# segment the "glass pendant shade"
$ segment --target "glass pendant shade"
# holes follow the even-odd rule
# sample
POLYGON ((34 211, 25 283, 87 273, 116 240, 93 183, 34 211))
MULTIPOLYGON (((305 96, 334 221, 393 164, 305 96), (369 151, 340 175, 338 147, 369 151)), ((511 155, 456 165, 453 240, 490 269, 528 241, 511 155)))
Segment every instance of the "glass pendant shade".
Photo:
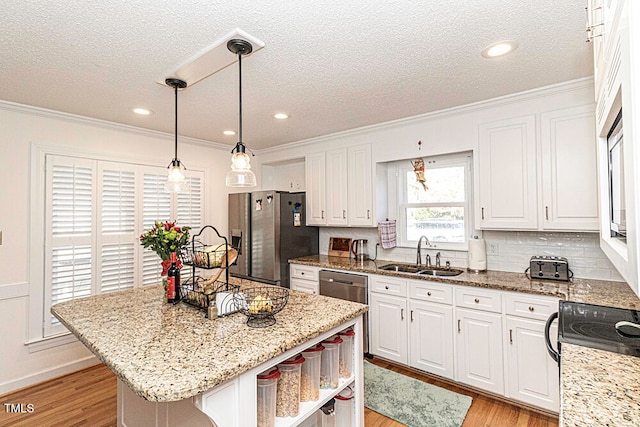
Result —
POLYGON ((232 155, 231 171, 228 172, 226 178, 226 186, 235 187, 252 187, 257 185, 255 174, 251 171, 250 158, 245 152, 237 152, 232 155))
POLYGON ((189 191, 189 184, 185 176, 184 172, 186 169, 181 164, 179 159, 173 159, 169 167, 168 166, 169 171, 167 180, 164 187, 165 192, 180 192, 184 193, 189 191))

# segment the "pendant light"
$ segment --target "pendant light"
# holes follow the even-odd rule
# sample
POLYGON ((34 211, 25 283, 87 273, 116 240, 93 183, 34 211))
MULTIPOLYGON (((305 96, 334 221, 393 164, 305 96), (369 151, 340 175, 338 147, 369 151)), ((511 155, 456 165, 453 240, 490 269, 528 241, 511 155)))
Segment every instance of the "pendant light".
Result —
POLYGON ((178 146, 178 90, 186 88, 188 84, 184 81, 176 78, 168 78, 164 81, 168 86, 173 87, 175 92, 175 132, 174 157, 168 167, 169 171, 167 181, 165 184, 165 192, 189 192, 189 185, 185 178, 184 172, 186 168, 180 161, 177 154, 178 146))
POLYGON ((240 39, 233 39, 228 41, 227 46, 228 50, 238 55, 239 77, 239 140, 236 145, 232 150, 232 160, 231 169, 226 176, 226 186, 233 187, 252 187, 256 186, 256 179, 255 174, 251 171, 250 158, 246 152, 246 148, 242 141, 242 68, 241 63, 242 59, 242 55, 247 55, 251 53, 253 48, 250 42, 240 39))

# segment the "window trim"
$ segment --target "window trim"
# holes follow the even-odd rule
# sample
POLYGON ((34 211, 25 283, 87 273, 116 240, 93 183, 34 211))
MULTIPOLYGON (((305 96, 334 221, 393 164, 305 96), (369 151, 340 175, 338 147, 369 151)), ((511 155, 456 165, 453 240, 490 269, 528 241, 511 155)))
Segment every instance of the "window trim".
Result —
MULTIPOLYGON (((68 338, 70 332, 66 330, 60 333, 45 336, 45 267, 46 201, 46 156, 65 156, 104 162, 110 162, 130 164, 141 167, 165 168, 167 164, 129 156, 123 157, 106 153, 101 153, 69 147, 54 146, 36 142, 32 142, 30 146, 29 220, 27 233, 28 245, 27 251, 29 259, 28 268, 28 323, 25 343, 30 352, 43 350, 76 341, 68 338)), ((190 170, 201 174, 203 187, 202 196, 202 211, 201 218, 202 224, 207 223, 206 214, 208 203, 208 197, 205 183, 210 180, 210 168, 191 164, 190 170)))
POLYGON ((418 240, 407 240, 406 229, 406 216, 405 211, 406 207, 435 206, 460 206, 464 207, 465 223, 465 235, 463 243, 445 243, 437 242, 431 244, 431 248, 456 251, 468 251, 468 239, 473 235, 473 212, 472 157, 471 152, 463 152, 454 154, 439 156, 424 157, 425 169, 429 168, 430 162, 435 162, 437 167, 460 166, 465 166, 465 202, 419 204, 421 203, 407 203, 406 185, 406 172, 412 170, 409 160, 395 162, 394 173, 396 182, 394 186, 396 196, 392 198, 393 210, 397 214, 399 230, 397 238, 399 247, 416 247, 418 240))

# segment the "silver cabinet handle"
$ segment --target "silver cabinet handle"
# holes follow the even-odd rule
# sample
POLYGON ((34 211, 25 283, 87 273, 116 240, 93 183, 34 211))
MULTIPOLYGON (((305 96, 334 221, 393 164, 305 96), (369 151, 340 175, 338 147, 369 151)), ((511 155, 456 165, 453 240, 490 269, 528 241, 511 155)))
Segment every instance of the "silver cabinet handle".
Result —
POLYGON ((479 298, 475 298, 474 301, 475 303, 479 303, 480 302, 479 298))
POLYGON ((458 326, 458 333, 462 332, 461 331, 461 321, 459 318, 457 322, 458 326))
POLYGON ((321 219, 324 219, 324 210, 322 210, 321 213, 321 219))
POLYGON ((388 290, 389 288, 389 286, 385 286, 385 289, 388 290))
POLYGON ((427 296, 431 296, 432 295, 430 291, 428 293, 427 291, 427 296))
POLYGON ((545 206, 545 214, 546 220, 549 220, 549 217, 548 206, 545 206))
POLYGON ((367 210, 367 219, 370 219, 370 210, 367 210))
POLYGON ((401 320, 404 320, 404 309, 401 309, 401 320))
POLYGON ((346 217, 346 210, 343 210, 342 213, 343 219, 347 218, 346 217))
POLYGON ((411 310, 410 313, 410 321, 412 322, 414 321, 413 316, 413 310, 411 310))
POLYGON ((534 312, 534 308, 533 306, 529 306, 528 309, 530 312, 534 312))
POLYGON ((510 344, 513 344, 513 340, 512 329, 510 329, 509 332, 509 338, 510 344))
POLYGON ((483 220, 485 219, 484 212, 484 207, 482 207, 481 210, 481 219, 483 220))

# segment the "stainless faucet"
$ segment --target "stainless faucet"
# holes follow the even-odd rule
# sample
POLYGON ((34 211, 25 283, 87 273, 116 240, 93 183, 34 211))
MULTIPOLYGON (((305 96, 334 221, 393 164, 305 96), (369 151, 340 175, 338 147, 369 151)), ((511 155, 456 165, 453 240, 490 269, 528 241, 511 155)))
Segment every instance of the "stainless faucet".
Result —
POLYGON ((417 258, 416 265, 420 265, 422 264, 421 257, 421 246, 423 239, 426 241, 427 246, 431 246, 429 239, 425 236, 424 235, 419 238, 417 246, 417 258))
POLYGON ((441 265, 440 256, 440 252, 437 252, 435 259, 435 264, 436 268, 439 268, 441 265))

